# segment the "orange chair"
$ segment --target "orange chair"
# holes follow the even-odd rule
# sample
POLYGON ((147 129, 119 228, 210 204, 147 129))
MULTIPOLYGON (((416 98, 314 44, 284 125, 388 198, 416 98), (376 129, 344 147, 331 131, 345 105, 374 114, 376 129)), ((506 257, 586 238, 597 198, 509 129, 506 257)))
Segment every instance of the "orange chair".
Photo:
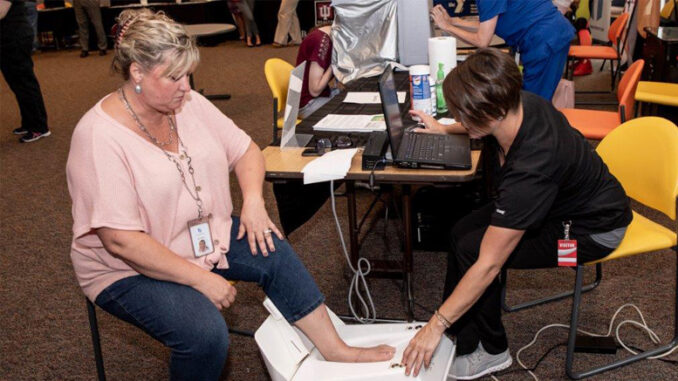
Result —
POLYGON ((644 65, 644 60, 640 59, 633 63, 628 69, 620 81, 617 93, 617 99, 619 103, 619 107, 617 112, 596 110, 580 109, 559 109, 566 117, 571 126, 577 129, 588 139, 601 140, 612 130, 621 124, 633 118, 634 112, 634 96, 644 65))
MULTIPOLYGON (((581 45, 571 45, 568 56, 568 72, 573 60, 588 59, 597 59, 610 60, 611 82, 611 87, 610 91, 614 90, 616 79, 619 73, 620 60, 625 39, 624 32, 629 19, 629 13, 622 13, 611 25, 608 31, 608 38, 611 42, 611 46, 581 45)), ((569 74, 569 78, 573 77, 569 74)))

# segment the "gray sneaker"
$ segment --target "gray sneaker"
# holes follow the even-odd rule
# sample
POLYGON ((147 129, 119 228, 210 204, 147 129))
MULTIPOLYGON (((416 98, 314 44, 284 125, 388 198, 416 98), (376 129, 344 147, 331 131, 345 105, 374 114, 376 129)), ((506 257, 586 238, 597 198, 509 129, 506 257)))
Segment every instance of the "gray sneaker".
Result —
POLYGON ((479 378, 488 374, 500 371, 511 366, 512 362, 512 358, 509 353, 508 349, 500 354, 492 355, 485 351, 481 343, 479 343, 478 347, 473 353, 455 358, 451 368, 449 376, 459 380, 470 380, 479 378))

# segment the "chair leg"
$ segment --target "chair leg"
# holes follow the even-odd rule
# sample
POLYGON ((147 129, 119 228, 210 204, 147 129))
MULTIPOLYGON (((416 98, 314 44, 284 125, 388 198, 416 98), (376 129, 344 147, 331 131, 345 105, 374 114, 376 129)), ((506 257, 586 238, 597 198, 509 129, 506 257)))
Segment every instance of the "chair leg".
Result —
POLYGON ((99 335, 97 318, 94 304, 90 300, 86 298, 89 322, 94 352, 97 371, 98 381, 106 381, 102 354, 99 335))
MULTIPOLYGON (((606 61, 606 59, 603 59, 601 66, 599 70, 600 71, 602 72, 604 68, 606 61)), ((612 60, 611 63, 612 65, 612 60)))
POLYGON ((273 101, 273 113, 272 134, 272 141, 271 145, 276 145, 278 141, 278 131, 277 124, 278 114, 277 110, 278 106, 278 98, 274 98, 273 101))
POLYGON ((616 80, 616 78, 619 72, 619 70, 621 66, 621 62, 619 59, 617 62, 616 68, 615 70, 614 60, 610 60, 611 80, 611 88, 610 92, 614 92, 616 80))
POLYGON ((574 350, 578 321, 578 313, 582 290, 581 284, 582 273, 581 266, 577 266, 577 273, 575 281, 575 289, 572 308, 571 323, 569 334, 566 361, 566 374, 572 379, 581 379, 623 366, 627 365, 636 361, 664 353, 674 348, 678 343, 678 255, 676 261, 676 271, 674 305, 674 337, 671 342, 663 346, 650 350, 645 351, 610 363, 581 372, 573 372, 574 350))
MULTIPOLYGON (((559 300, 572 296, 575 291, 568 291, 549 296, 510 306, 506 302, 506 295, 507 273, 506 269, 502 269, 500 278, 501 288, 501 293, 500 300, 502 309, 507 312, 513 312, 525 309, 531 307, 559 300)), ((600 283, 602 279, 602 266, 599 262, 596 266, 596 277, 594 281, 582 288, 582 292, 587 292, 597 287, 600 283)))

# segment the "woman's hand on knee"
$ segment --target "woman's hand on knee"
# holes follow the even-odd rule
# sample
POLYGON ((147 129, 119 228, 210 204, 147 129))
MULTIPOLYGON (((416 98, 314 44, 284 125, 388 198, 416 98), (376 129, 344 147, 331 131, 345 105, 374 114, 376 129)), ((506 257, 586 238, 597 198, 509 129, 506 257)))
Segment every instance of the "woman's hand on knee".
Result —
POLYGON ((240 224, 237 239, 241 240, 246 234, 252 255, 257 255, 257 247, 265 257, 270 252, 276 251, 275 250, 272 234, 275 234, 280 240, 284 239, 283 235, 280 231, 270 219, 264 205, 263 199, 251 199, 243 201, 243 206, 240 218, 240 224))
POLYGON ((208 271, 206 274, 194 288, 203 294, 220 310, 224 308, 228 308, 235 300, 237 293, 236 288, 220 275, 208 271))

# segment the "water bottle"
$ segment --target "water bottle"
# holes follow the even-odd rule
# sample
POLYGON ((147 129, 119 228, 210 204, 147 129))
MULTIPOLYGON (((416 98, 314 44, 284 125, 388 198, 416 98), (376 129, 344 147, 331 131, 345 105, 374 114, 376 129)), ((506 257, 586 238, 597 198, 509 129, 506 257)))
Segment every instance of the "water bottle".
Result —
POLYGON ((438 114, 446 113, 448 111, 445 100, 443 94, 443 90, 442 88, 445 77, 444 70, 444 64, 439 62, 438 67, 436 85, 436 97, 437 105, 436 109, 438 114))

